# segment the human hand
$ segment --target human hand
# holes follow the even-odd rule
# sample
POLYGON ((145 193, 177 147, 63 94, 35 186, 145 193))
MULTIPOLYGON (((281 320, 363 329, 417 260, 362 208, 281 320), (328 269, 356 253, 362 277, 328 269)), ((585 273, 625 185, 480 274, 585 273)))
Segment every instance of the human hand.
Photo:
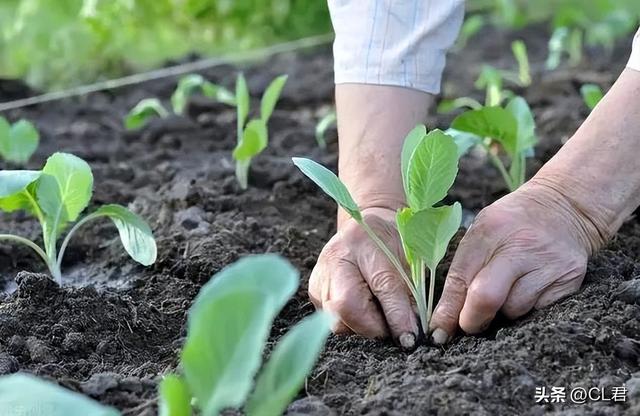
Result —
MULTIPOLYGON (((371 338, 381 338, 390 335, 404 348, 413 348, 418 337, 418 323, 413 300, 405 283, 384 254, 369 237, 359 224, 351 219, 342 221, 338 231, 324 247, 309 280, 309 295, 316 308, 326 310, 332 313, 338 318, 332 330, 338 334, 347 334, 354 333, 371 338)), ((369 208, 362 211, 365 221, 399 258, 403 258, 401 243, 395 227, 395 210, 383 208, 369 208)))
POLYGON ((518 318, 531 310, 544 307, 577 291, 580 287, 586 271, 588 257, 603 241, 592 221, 587 218, 576 204, 565 198, 552 182, 535 179, 481 211, 459 245, 448 274, 441 299, 436 307, 430 324, 434 343, 443 344, 454 335, 458 327, 469 334, 476 334, 486 329, 499 311, 511 319, 518 318))

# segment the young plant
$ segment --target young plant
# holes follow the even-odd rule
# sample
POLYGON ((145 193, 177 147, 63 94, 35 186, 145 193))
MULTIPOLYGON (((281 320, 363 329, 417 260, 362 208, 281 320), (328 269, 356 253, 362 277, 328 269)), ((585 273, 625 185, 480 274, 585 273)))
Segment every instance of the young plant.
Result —
POLYGON ((129 112, 125 118, 124 122, 126 129, 131 130, 139 129, 148 123, 150 119, 157 117, 164 118, 168 117, 170 113, 162 104, 158 98, 148 98, 142 100, 133 108, 129 112))
POLYGON ((226 88, 208 81, 198 74, 190 74, 180 79, 177 87, 171 98, 172 107, 175 114, 182 115, 189 99, 192 95, 199 91, 206 97, 210 98, 228 105, 235 106, 236 104, 234 94, 226 88))
POLYGON ((402 262, 370 227, 346 187, 335 174, 312 160, 301 158, 293 158, 293 162, 302 172, 319 186, 343 208, 364 230, 386 256, 405 282, 416 302, 422 327, 427 332, 433 306, 436 270, 446 251, 449 242, 459 228, 461 221, 461 205, 457 202, 452 205, 436 205, 446 196, 455 179, 458 169, 458 150, 455 142, 451 137, 439 130, 433 130, 427 134, 425 125, 419 125, 406 136, 401 155, 401 170, 404 189, 408 206, 397 211, 396 220, 397 228, 401 239, 405 260, 409 267, 409 274, 405 269, 402 262), (426 270, 429 269, 429 283, 427 291, 426 270))
POLYGON ((325 149, 327 145, 325 138, 325 134, 327 130, 331 127, 336 125, 337 115, 335 109, 334 109, 320 119, 316 126, 315 131, 315 135, 317 143, 320 148, 325 149))
POLYGON ((93 188, 93 176, 89 165, 83 160, 71 154, 65 153, 56 153, 49 157, 42 171, 18 170, 8 170, 0 171, 0 210, 7 212, 23 210, 35 216, 41 224, 44 249, 26 238, 10 234, 0 234, 0 239, 23 244, 34 250, 44 260, 53 278, 60 284, 62 280, 61 265, 64 253, 73 234, 83 225, 90 221, 105 217, 111 219, 118 230, 121 241, 128 254, 136 261, 146 266, 153 264, 156 258, 156 245, 151 230, 145 221, 122 206, 113 204, 102 206, 90 214, 80 218, 81 214, 90 202, 93 188), (57 242, 70 224, 77 221, 66 234, 58 251, 57 242))
POLYGON ((36 128, 29 121, 22 119, 11 125, 5 118, 0 117, 0 156, 7 161, 17 163, 26 163, 31 157, 37 148, 39 143, 40 136, 36 128))
POLYGON ((513 191, 525 182, 526 166, 526 157, 530 156, 537 141, 535 134, 535 122, 531 111, 526 101, 521 97, 513 97, 505 107, 489 106, 467 111, 454 119, 448 132, 452 135, 461 148, 467 149, 476 145, 481 145, 488 155, 492 163, 499 171, 509 190, 513 191), (506 167, 498 153, 500 147, 509 159, 509 168, 506 167))
POLYGON ((241 73, 236 80, 235 97, 237 113, 237 144, 232 154, 236 164, 236 177, 241 188, 246 190, 248 186, 248 176, 251 160, 265 149, 268 144, 268 132, 267 125, 287 79, 287 75, 282 75, 274 79, 267 88, 262 96, 260 108, 260 117, 247 121, 250 108, 250 98, 248 88, 244 77, 241 73))
POLYGON ((585 84, 581 86, 580 91, 584 102, 590 110, 593 110, 599 102, 604 96, 602 89, 598 85, 592 84, 585 84))

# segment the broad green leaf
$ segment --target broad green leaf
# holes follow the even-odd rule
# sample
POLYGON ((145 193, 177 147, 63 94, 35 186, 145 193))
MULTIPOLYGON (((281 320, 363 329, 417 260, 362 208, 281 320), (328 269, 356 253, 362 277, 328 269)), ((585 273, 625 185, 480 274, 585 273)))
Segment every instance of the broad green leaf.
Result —
POLYGON ((432 130, 416 147, 410 159, 407 170, 407 200, 410 208, 415 212, 432 206, 444 198, 454 181, 458 170, 458 148, 453 139, 439 130, 432 130))
POLYGON ((290 297, 295 293, 299 283, 299 273, 288 261, 275 254, 264 254, 247 256, 226 267, 216 274, 202 287, 189 312, 189 321, 191 322, 192 317, 197 315, 200 307, 207 304, 216 298, 224 294, 241 289, 259 290, 263 298, 269 298, 276 309, 282 308, 290 297))
POLYGON ((237 113, 238 125, 239 129, 244 127, 249 111, 250 102, 250 98, 248 88, 244 77, 242 73, 238 75, 236 80, 235 91, 235 100, 237 108, 237 113))
POLYGON ((152 118, 158 116, 164 118, 169 115, 168 111, 163 106, 159 100, 154 98, 142 99, 133 109, 132 108, 125 118, 125 127, 129 130, 138 129, 144 125, 152 118))
POLYGON ((4 131, 5 127, 0 119, 0 152, 5 159, 17 163, 24 163, 28 161, 37 148, 39 143, 39 134, 34 125, 26 120, 20 120, 12 125, 7 136, 4 131))
POLYGON ((224 292, 199 305, 195 313, 191 313, 187 338, 182 352, 181 363, 189 388, 195 398, 203 416, 216 416, 224 408, 242 406, 253 384, 253 379, 260 366, 264 344, 268 337, 273 318, 278 310, 272 299, 264 296, 262 291, 241 286, 234 291, 224 292))
POLYGON ((14 374, 0 377, 0 414, 4 415, 53 416, 117 416, 121 414, 115 409, 105 406, 78 393, 73 392, 57 385, 23 373, 14 374))
POLYGON ((151 230, 148 224, 140 217, 122 206, 113 204, 103 206, 90 215, 93 217, 109 217, 117 228, 122 244, 126 251, 134 260, 143 265, 148 266, 155 262, 157 255, 157 247, 151 230))
POLYGON ((337 116, 336 112, 332 111, 323 117, 317 124, 315 130, 315 134, 316 140, 320 148, 326 148, 325 134, 328 129, 336 124, 337 116))
POLYGON ((460 204, 456 202, 451 206, 443 206, 435 208, 428 208, 414 213, 403 225, 399 230, 406 245, 415 253, 423 259, 430 270, 434 270, 445 255, 447 247, 451 239, 458 230, 460 225, 462 212, 460 204))
POLYGON ((410 208, 404 207, 406 208, 399 209, 396 214, 396 222, 398 231, 401 238, 401 241, 406 260, 408 264, 413 264, 415 256, 411 248, 407 245, 402 233, 403 233, 407 225, 413 214, 410 208))
POLYGON ((401 171, 404 190, 407 195, 409 191, 408 184, 408 171, 410 159, 413 155, 416 148, 422 141, 426 137, 427 133, 426 126, 422 124, 419 124, 408 133, 404 140, 401 152, 401 171))
POLYGON ((191 74, 181 78, 178 83, 178 85, 171 98, 172 107, 175 114, 183 114, 184 110, 186 107, 189 97, 194 93, 196 89, 201 87, 206 80, 199 74, 191 74))
POLYGON ((329 335, 333 319, 327 312, 317 312, 303 320, 295 326, 279 341, 269 359, 263 368, 256 381, 256 386, 247 403, 246 412, 247 416, 268 416, 281 415, 300 389, 306 377, 312 369, 329 335))
POLYGON ((159 416, 192 416, 191 399, 191 394, 185 381, 180 376, 173 374, 165 375, 159 385, 159 416))
POLYGON ((458 157, 460 158, 465 154, 472 148, 480 143, 481 139, 480 137, 474 134, 465 132, 450 128, 445 131, 445 133, 453 138, 458 148, 458 157))
POLYGON ((282 90, 287 80, 288 75, 281 75, 273 80, 267 88, 264 93, 261 100, 261 118, 265 123, 268 121, 272 114, 276 104, 280 96, 282 90))
POLYGON ((488 137, 499 142, 511 157, 516 154, 517 143, 518 125, 516 118, 507 110, 500 107, 485 107, 478 110, 471 110, 464 113, 454 119, 451 125, 451 127, 457 130, 475 134, 481 137, 488 137))
POLYGON ((245 128, 241 140, 234 149, 232 155, 235 160, 245 160, 254 157, 263 151, 268 146, 268 135, 267 128, 263 120, 256 119, 250 121, 245 128))
POLYGON ((583 84, 580 89, 581 94, 585 103, 590 110, 593 110, 595 107, 604 96, 602 89, 598 85, 592 84, 583 84))
POLYGON ((516 144, 514 150, 514 156, 526 151, 534 146, 537 141, 535 134, 535 123, 531 109, 525 99, 519 96, 517 96, 510 100, 505 109, 512 114, 517 123, 516 144))
POLYGON ((302 172, 314 182, 328 195, 333 199, 358 222, 362 221, 362 216, 358 206, 343 183, 333 172, 321 165, 309 159, 294 157, 293 162, 302 172))
POLYGON ((34 194, 35 183, 42 173, 39 171, 0 171, 0 209, 6 212, 11 212, 22 209, 32 213, 36 210, 36 201, 34 194))

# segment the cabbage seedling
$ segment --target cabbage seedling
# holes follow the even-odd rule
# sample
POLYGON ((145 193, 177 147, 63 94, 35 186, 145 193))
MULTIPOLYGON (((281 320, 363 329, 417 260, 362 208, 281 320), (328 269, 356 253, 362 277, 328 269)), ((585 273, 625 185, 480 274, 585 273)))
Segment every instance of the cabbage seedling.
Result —
POLYGON ((250 98, 248 88, 244 77, 241 73, 236 79, 235 98, 237 113, 237 144, 232 154, 236 164, 236 177, 241 188, 246 190, 248 186, 248 176, 251 160, 265 149, 268 144, 268 132, 267 125, 287 79, 286 75, 279 76, 272 81, 263 94, 260 107, 260 117, 247 121, 250 108, 250 98))
POLYGON ((224 269, 213 277, 201 290, 189 312, 187 336, 180 363, 183 373, 166 375, 160 386, 160 416, 191 415, 194 402, 202 416, 217 416, 222 409, 243 407, 247 416, 273 416, 282 414, 288 404, 297 393, 314 364, 329 334, 332 319, 326 312, 317 312, 299 323, 280 339, 266 363, 262 365, 263 350, 276 315, 296 291, 299 282, 298 273, 287 261, 276 255, 267 254, 247 257, 224 269))
POLYGON ((125 118, 125 127, 129 130, 134 130, 140 128, 149 122, 149 120, 155 117, 159 117, 164 118, 168 117, 170 113, 165 108, 159 100, 155 98, 142 99, 134 108, 132 108, 125 118))
POLYGON ((317 143, 320 148, 325 149, 327 145, 325 138, 325 134, 327 130, 331 127, 336 125, 337 116, 335 109, 323 116, 317 124, 315 130, 315 135, 317 143))
POLYGON ((346 187, 334 173, 312 160, 301 158, 293 158, 294 164, 307 176, 319 186, 359 223, 367 234, 387 257, 403 279, 416 301, 422 328, 427 331, 433 307, 434 293, 437 266, 445 255, 448 244, 459 228, 461 221, 461 205, 457 202, 452 205, 436 205, 443 199, 454 182, 458 169, 458 150, 455 142, 451 137, 439 130, 433 130, 427 134, 425 125, 419 125, 409 133, 404 142, 401 157, 401 169, 404 189, 408 206, 397 211, 396 220, 397 228, 401 238, 405 259, 411 273, 406 272, 402 262, 368 225, 359 208, 346 187), (429 269, 429 285, 427 291, 426 282, 426 269, 429 269))
POLYGON ((37 148, 39 143, 40 136, 33 124, 26 120, 20 120, 11 125, 5 118, 0 117, 0 155, 5 160, 16 163, 26 163, 31 157, 37 148))
POLYGON ((476 145, 481 145, 486 151, 492 163, 499 171, 509 191, 513 191, 525 182, 526 166, 526 157, 533 154, 533 147, 537 141, 535 134, 535 122, 530 108, 525 100, 521 97, 513 97, 505 107, 489 106, 467 111, 455 118, 447 132, 453 136, 459 146, 469 148, 476 145), (498 154, 498 147, 502 149, 510 161, 508 170, 498 154))
POLYGON ((60 284, 62 279, 61 266, 64 253, 73 234, 83 225, 93 220, 105 217, 111 219, 118 230, 121 241, 128 254, 136 261, 146 266, 155 263, 157 249, 151 230, 145 221, 122 206, 113 204, 105 205, 80 219, 80 215, 90 202, 93 188, 93 176, 89 165, 83 160, 71 154, 65 153, 56 153, 49 157, 42 171, 22 170, 8 170, 0 171, 0 210, 7 212, 23 210, 35 216, 41 224, 44 244, 44 249, 25 237, 9 234, 0 234, 0 239, 23 244, 34 250, 45 262, 52 276, 60 284), (58 251, 57 242, 69 225, 77 221, 68 231, 58 251))
POLYGON ((593 110, 599 102, 604 96, 602 89, 598 85, 592 84, 585 84, 581 86, 580 90, 583 100, 589 109, 593 110))
POLYGON ((181 78, 176 89, 171 98, 171 101, 174 113, 179 115, 183 114, 190 96, 199 91, 206 97, 210 98, 228 105, 235 106, 236 104, 234 94, 226 88, 208 81, 198 74, 191 74, 181 78))

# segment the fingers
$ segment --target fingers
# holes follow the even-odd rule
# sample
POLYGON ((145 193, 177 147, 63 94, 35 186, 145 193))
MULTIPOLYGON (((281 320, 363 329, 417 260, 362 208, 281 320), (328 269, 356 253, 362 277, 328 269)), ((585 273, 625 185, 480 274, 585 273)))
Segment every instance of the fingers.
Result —
POLYGON ((497 254, 488 264, 481 269, 473 279, 469 286, 464 305, 460 313, 459 322, 460 327, 468 334, 476 334, 485 330, 505 303, 513 285, 523 272, 514 256, 508 256, 497 254))
POLYGON ((476 231, 472 227, 461 241, 450 267, 445 283, 442 295, 433 313, 430 326, 433 331, 432 336, 433 342, 439 345, 446 343, 455 333, 458 327, 459 316, 465 302, 468 288, 474 278, 488 260, 489 252, 489 245, 484 236, 476 231))

